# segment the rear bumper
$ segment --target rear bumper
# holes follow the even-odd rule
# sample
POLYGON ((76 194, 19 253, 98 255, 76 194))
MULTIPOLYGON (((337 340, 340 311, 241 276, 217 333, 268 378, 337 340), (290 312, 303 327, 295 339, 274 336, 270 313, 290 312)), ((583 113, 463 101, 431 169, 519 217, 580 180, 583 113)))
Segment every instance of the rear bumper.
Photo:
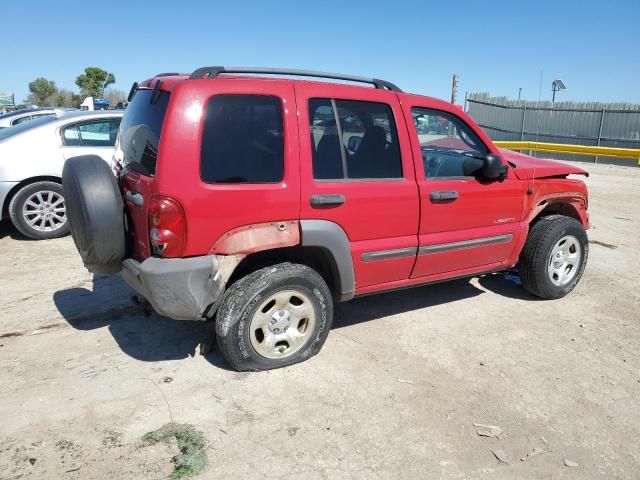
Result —
POLYGON ((218 269, 218 263, 215 256, 210 255, 196 257, 171 259, 149 258, 141 262, 128 258, 122 262, 122 276, 129 285, 148 300, 155 310, 160 314, 176 320, 195 320, 204 318, 206 312, 212 304, 216 304, 224 289, 224 283, 218 269))

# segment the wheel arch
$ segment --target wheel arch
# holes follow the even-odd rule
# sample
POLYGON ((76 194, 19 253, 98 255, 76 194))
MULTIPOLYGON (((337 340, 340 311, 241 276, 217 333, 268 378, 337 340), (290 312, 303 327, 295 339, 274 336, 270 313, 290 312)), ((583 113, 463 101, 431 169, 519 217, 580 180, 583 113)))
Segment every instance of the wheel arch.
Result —
POLYGON ((586 206, 584 202, 581 198, 551 198, 540 201, 530 216, 529 221, 529 228, 542 218, 552 215, 562 215, 579 221, 585 229, 589 229, 589 220, 586 211, 586 206))
POLYGON ((227 288, 237 280, 258 269, 284 262, 300 263, 317 271, 327 283, 336 301, 345 301, 353 298, 355 290, 355 279, 349 241, 343 229, 335 223, 322 220, 301 220, 300 224, 301 238, 297 245, 262 250, 250 253, 242 258, 234 269, 227 282, 227 288))
POLYGON ((9 206, 14 196, 23 188, 31 184, 43 181, 48 181, 62 185, 62 180, 60 177, 52 175, 44 175, 42 176, 38 176, 30 177, 21 181, 11 188, 5 197, 4 202, 1 208, 1 218, 9 218, 9 206))

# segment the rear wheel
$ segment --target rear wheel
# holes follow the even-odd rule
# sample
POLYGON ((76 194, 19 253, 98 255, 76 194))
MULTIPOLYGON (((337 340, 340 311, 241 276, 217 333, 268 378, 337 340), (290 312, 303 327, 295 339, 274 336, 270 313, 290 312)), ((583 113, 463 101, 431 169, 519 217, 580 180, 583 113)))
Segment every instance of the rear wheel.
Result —
POLYGON ((69 227, 67 219, 66 206, 62 186, 57 183, 49 181, 42 181, 26 185, 14 195, 9 206, 10 219, 17 230, 24 235, 32 239, 41 240, 61 237, 69 233, 69 227))
POLYGON ((327 285, 319 274, 307 266, 287 262, 253 272, 232 285, 226 293, 216 315, 216 335, 218 344, 224 356, 235 370, 266 370, 294 364, 305 360, 318 353, 326 339, 332 322, 333 306, 331 294, 327 285))
POLYGON ((580 222, 574 219, 560 215, 552 215, 543 218, 536 222, 531 229, 520 258, 519 267, 521 277, 524 288, 532 294, 545 299, 557 299, 565 296, 577 285, 584 271, 588 256, 588 240, 587 235, 580 222))

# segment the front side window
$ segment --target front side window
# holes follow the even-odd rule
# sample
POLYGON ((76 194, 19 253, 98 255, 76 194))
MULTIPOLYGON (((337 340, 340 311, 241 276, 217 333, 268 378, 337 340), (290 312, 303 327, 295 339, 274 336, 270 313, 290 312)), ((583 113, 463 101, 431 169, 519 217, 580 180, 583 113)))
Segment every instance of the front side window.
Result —
POLYGON ((114 118, 76 124, 65 128, 62 133, 63 141, 65 146, 109 147, 114 147, 120 122, 120 118, 114 118))
POLYGON ((200 173, 203 181, 209 183, 278 183, 284 178, 284 140, 283 117, 281 100, 275 96, 252 95, 220 95, 211 98, 207 103, 202 136, 200 173))
POLYGON ((309 100, 309 121, 312 149, 314 180, 338 180, 395 179, 402 178, 401 158, 397 132, 391 109, 387 104, 371 102, 317 98, 309 100))
POLYGON ((419 140, 426 178, 459 177, 476 177, 483 165, 483 157, 489 153, 488 149, 468 125, 459 118, 446 112, 424 108, 414 107, 412 111, 413 122, 419 140))

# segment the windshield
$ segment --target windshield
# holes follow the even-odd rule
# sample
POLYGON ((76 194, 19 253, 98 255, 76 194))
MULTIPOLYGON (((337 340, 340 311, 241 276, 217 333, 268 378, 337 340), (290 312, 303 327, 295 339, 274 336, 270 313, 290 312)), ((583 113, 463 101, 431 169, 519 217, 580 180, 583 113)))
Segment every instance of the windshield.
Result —
POLYGON ((58 118, 54 116, 42 116, 44 117, 37 118, 28 122, 21 123, 4 129, 0 129, 0 142, 14 136, 23 132, 54 121, 58 118))

